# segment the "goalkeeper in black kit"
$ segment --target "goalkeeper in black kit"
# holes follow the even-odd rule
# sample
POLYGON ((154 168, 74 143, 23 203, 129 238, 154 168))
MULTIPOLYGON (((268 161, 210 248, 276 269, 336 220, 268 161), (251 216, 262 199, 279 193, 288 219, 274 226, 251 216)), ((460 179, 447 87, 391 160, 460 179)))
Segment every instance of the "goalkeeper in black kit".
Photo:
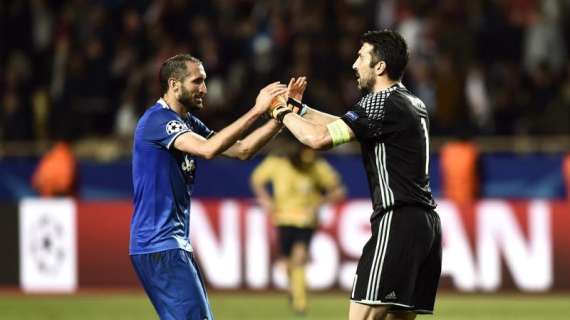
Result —
POLYGON ((432 314, 441 271, 441 226, 429 185, 429 121, 426 107, 420 99, 408 91, 401 81, 409 56, 406 42, 398 33, 388 30, 366 32, 362 38, 362 45, 353 66, 358 86, 364 96, 340 118, 308 107, 291 98, 271 111, 271 116, 284 124, 300 142, 314 149, 328 149, 355 140, 360 144, 374 210, 370 216, 372 235, 365 245, 357 267, 350 298, 349 319, 414 319, 417 314, 432 314))

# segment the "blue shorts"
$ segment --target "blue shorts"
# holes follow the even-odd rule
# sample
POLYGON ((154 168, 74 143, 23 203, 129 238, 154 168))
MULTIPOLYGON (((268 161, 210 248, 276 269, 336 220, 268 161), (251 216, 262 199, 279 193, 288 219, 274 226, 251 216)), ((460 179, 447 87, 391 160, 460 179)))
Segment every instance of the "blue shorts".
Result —
POLYGON ((213 317, 202 278, 192 253, 181 249, 174 249, 146 254, 130 255, 135 270, 144 288, 159 316, 163 320, 212 320, 213 317))

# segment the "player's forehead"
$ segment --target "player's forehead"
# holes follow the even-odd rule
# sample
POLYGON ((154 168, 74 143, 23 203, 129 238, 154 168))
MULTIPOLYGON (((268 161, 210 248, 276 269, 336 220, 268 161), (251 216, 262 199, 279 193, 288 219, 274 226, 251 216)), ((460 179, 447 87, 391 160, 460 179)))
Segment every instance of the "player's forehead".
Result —
POLYGON ((360 55, 365 56, 373 51, 373 47, 370 43, 364 42, 361 46, 358 52, 360 55))
POLYGON ((202 64, 195 62, 190 61, 186 62, 186 67, 188 72, 187 76, 191 78, 204 78, 204 80, 207 76, 204 68, 202 64))

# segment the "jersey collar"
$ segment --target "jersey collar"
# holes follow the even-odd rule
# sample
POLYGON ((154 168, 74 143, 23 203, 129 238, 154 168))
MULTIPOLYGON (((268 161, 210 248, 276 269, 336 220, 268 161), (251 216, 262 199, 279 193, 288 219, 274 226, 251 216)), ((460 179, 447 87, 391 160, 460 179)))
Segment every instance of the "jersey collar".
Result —
POLYGON ((162 107, 162 108, 171 110, 172 111, 173 111, 168 105, 164 99, 163 98, 159 98, 161 99, 158 99, 157 103, 161 105, 162 107))
POLYGON ((376 92, 370 92, 364 95, 364 97, 372 96, 378 94, 385 94, 389 92, 392 92, 400 88, 401 89, 405 89, 405 86, 400 82, 396 82, 398 83, 395 83, 389 87, 380 91, 376 92))
POLYGON ((385 89, 379 92, 381 92, 392 91, 397 89, 400 88, 402 89, 406 87, 400 82, 396 82, 388 88, 385 89))
MULTIPOLYGON (((163 98, 159 98, 156 102, 162 106, 162 108, 170 110, 174 112, 174 111, 166 102, 163 98)), ((190 112, 187 112, 186 115, 187 119, 190 119, 192 115, 190 112)))

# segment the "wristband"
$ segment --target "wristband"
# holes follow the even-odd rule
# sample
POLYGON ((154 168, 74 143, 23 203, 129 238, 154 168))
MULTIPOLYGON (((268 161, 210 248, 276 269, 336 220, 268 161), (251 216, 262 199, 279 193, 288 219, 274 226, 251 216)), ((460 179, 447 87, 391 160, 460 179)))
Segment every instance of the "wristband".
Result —
POLYGON ((288 108, 278 113, 275 117, 276 120, 281 123, 283 122, 284 116, 288 114, 294 112, 290 109, 288 108))
POLYGON ((296 99, 289 97, 287 101, 287 104, 292 106, 294 112, 301 116, 303 116, 307 111, 308 106, 305 104, 304 104, 296 99), (294 109, 297 108, 296 110, 294 109))
POLYGON ((271 111, 270 116, 274 119, 278 120, 278 116, 282 113, 287 111, 292 112, 292 108, 290 106, 280 105, 271 111))

